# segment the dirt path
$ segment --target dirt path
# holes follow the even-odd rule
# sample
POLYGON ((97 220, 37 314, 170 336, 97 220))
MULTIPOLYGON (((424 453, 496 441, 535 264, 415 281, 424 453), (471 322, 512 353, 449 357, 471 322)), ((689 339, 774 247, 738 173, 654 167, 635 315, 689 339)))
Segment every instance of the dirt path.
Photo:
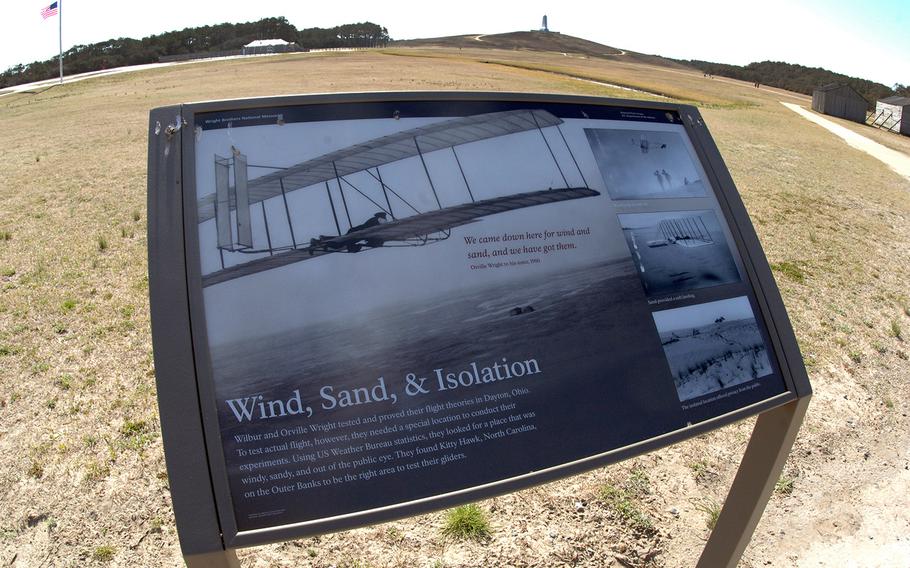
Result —
POLYGON ((865 152, 886 164, 893 170, 906 178, 910 180, 910 156, 894 150, 822 117, 796 104, 780 102, 786 107, 844 139, 850 146, 865 152))

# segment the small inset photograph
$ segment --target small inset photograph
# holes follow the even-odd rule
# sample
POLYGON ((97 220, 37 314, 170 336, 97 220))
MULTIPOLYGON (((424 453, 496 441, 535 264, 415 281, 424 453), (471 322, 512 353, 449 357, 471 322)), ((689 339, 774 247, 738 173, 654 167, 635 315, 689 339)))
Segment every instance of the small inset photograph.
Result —
POLYGON ((622 214, 617 215, 646 294, 651 297, 741 281, 740 276, 717 217, 712 210, 622 214))
POLYGON ((706 195, 706 188, 680 133, 664 131, 597 129, 584 129, 610 198, 617 200, 693 197, 702 197, 706 195))
POLYGON ((744 296, 702 304, 655 312, 653 316, 674 381, 680 401, 685 401, 757 379, 770 374, 772 370, 766 348, 753 312, 747 297, 744 296))

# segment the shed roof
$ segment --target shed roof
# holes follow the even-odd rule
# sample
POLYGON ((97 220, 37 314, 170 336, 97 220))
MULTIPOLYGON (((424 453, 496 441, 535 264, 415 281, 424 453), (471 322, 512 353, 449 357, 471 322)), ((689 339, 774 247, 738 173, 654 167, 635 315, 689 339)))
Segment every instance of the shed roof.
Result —
POLYGON ((287 45, 291 43, 287 41, 282 39, 266 39, 262 40, 255 40, 244 46, 245 47, 263 47, 272 46, 287 45))
POLYGON ((817 88, 813 92, 822 92, 839 91, 849 97, 859 100, 866 101, 865 97, 864 97, 850 85, 846 84, 831 83, 817 88))
POLYGON ((910 97, 897 96, 894 96, 881 99, 878 101, 887 104, 894 105, 903 107, 904 106, 910 106, 910 97))

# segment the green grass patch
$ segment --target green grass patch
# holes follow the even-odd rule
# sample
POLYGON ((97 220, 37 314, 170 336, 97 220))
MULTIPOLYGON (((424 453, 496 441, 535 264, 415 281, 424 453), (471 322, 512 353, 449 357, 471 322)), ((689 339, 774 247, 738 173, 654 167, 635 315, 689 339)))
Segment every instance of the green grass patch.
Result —
POLYGON ((900 322, 896 319, 892 319, 890 325, 890 334, 895 338, 902 341, 903 339, 902 332, 902 328, 900 322))
POLYGON ((789 261, 782 261, 782 262, 770 264, 771 269, 776 272, 795 282, 804 283, 806 278, 806 274, 803 269, 799 267, 796 263, 789 261))
POLYGON ((491 527, 485 511, 474 503, 460 506, 447 511, 444 526, 442 532, 446 536, 461 540, 471 540, 480 541, 489 538, 491 534, 491 527))
POLYGON ((156 433, 147 422, 140 420, 126 420, 119 430, 123 438, 118 444, 118 448, 128 448, 136 451, 140 451, 145 447, 156 437, 156 433))
POLYGON ((102 480, 108 476, 110 472, 109 466, 93 461, 88 464, 84 478, 85 481, 90 483, 102 480))
POLYGON ((16 346, 8 345, 0 345, 0 356, 6 356, 15 355, 20 353, 21 349, 16 346))
POLYGON ((116 553, 116 549, 114 547, 106 545, 102 545, 94 548, 91 555, 92 559, 99 562, 107 562, 111 561, 114 557, 116 553))
POLYGON ((640 509, 635 495, 625 488, 621 488, 611 485, 606 485, 601 490, 600 494, 601 498, 613 511, 623 523, 635 529, 645 531, 649 531, 653 530, 653 523, 649 517, 640 509))
POLYGON ((148 425, 145 421, 139 420, 126 420, 120 430, 121 434, 125 436, 131 436, 143 433, 148 430, 148 425))
POLYGON ((72 387, 72 377, 68 374, 64 374, 54 379, 54 385, 63 390, 70 390, 72 387))

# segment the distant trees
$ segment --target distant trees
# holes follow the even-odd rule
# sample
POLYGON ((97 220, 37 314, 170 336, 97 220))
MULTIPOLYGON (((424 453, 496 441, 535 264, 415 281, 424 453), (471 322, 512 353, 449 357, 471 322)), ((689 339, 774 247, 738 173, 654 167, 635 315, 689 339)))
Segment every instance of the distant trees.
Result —
POLYGON ((892 89, 885 85, 871 81, 839 74, 822 68, 813 68, 782 62, 767 61, 751 63, 745 66, 732 65, 695 60, 682 61, 708 74, 722 76, 781 88, 810 95, 816 87, 834 83, 850 85, 867 100, 870 109, 874 108, 876 100, 900 93, 901 88, 905 93, 908 88, 898 84, 892 89))
MULTIPOLYGON (((65 73, 73 74, 115 67, 156 62, 163 56, 236 50, 256 39, 282 39, 308 49, 348 47, 373 47, 386 44, 390 39, 386 28, 370 22, 347 24, 328 29, 314 28, 299 30, 282 16, 237 24, 226 23, 185 29, 149 36, 139 40, 128 38, 117 38, 89 45, 77 45, 64 52, 65 73)), ((0 88, 56 77, 59 71, 57 57, 44 61, 15 65, 0 74, 0 88)))
POLYGON ((386 28, 370 22, 362 22, 364 23, 348 24, 327 29, 317 28, 302 29, 297 36, 297 42, 301 47, 309 49, 347 47, 374 47, 384 45, 391 41, 386 28))

